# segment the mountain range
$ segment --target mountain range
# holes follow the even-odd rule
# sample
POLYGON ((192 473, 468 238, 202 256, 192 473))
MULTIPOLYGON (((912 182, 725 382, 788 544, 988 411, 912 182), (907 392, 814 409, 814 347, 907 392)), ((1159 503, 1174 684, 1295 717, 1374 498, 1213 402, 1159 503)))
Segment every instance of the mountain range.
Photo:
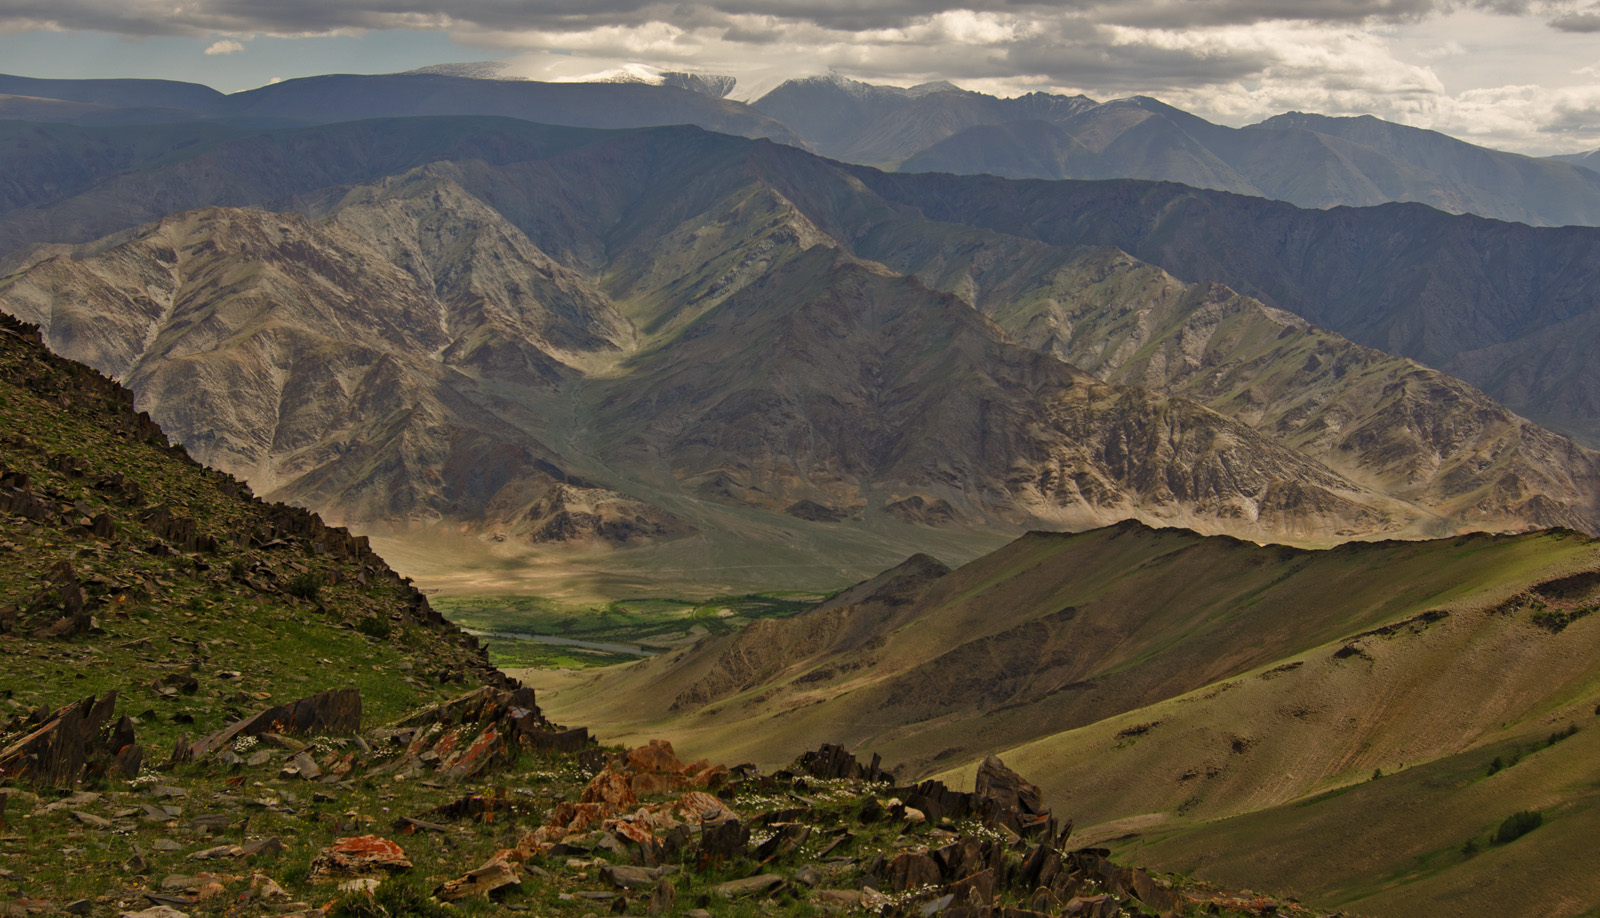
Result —
POLYGON ((755 889, 790 910, 825 876, 901 895, 827 900, 932 911, 988 902, 1046 912, 1306 913, 1298 904, 1205 890, 1204 882, 1285 890, 1318 905, 1388 915, 1586 914, 1594 905, 1600 539, 1600 384, 1588 353, 1600 319, 1600 227, 1532 225, 1588 220, 1590 173, 1371 120, 1291 115, 1225 129, 1147 99, 991 98, 939 83, 897 90, 833 78, 790 82, 750 106, 726 100, 726 81, 540 85, 449 69, 382 77, 324 76, 227 96, 181 83, 1 79, 0 127, 0 311, 0 344, 9 428, 0 435, 0 639, 16 651, 0 777, 59 708, 62 687, 127 693, 150 708, 114 728, 173 742, 161 797, 254 816, 175 827, 171 809, 123 807, 145 784, 120 757, 74 812, 6 790, 0 802, 38 805, 18 831, 43 853, 30 885, 69 890, 82 843, 125 868, 90 872, 105 901, 196 904, 118 889, 156 864, 254 856, 298 890, 312 886, 246 834, 308 824, 276 849, 307 865, 309 839, 388 827, 427 853, 428 895, 527 878, 550 913, 608 908, 669 911, 675 875, 701 906, 755 889), (593 618, 650 621, 652 656, 621 667, 537 675, 545 709, 632 743, 661 735, 745 767, 684 766, 664 743, 601 755, 583 730, 562 731, 358 537, 252 490, 381 538, 424 578, 463 564, 498 623, 587 589, 614 602, 593 618), (337 692, 336 678, 371 696, 384 729, 313 746, 187 739, 181 724, 217 730, 304 680, 337 692), (762 836, 684 827, 658 820, 662 799, 695 786, 700 805, 759 807, 762 836), (483 783, 521 749, 540 753, 511 798, 483 783), (241 842, 191 853, 145 839, 215 830, 241 842), (539 556, 562 570, 558 589, 508 588, 539 556), (1160 881, 1107 860, 1109 853, 1206 878, 1160 881), (306 805, 284 782, 338 771, 315 797, 306 805), (207 757, 226 749, 237 774, 224 780, 207 757), (486 684, 451 702, 443 684, 486 684))
POLYGON ((1006 100, 939 82, 907 88, 867 84, 837 75, 790 80, 748 104, 725 99, 734 84, 726 77, 665 72, 655 84, 631 80, 558 84, 499 78, 493 64, 436 67, 389 75, 329 75, 290 80, 227 96, 197 84, 152 80, 47 80, 0 75, 0 118, 91 125, 198 121, 254 127, 320 124, 354 119, 427 115, 497 115, 567 126, 622 128, 688 123, 727 134, 773 138, 837 160, 911 172, 987 173, 1010 178, 1075 179, 1140 178, 1283 200, 1308 209, 1417 201, 1439 209, 1537 225, 1600 225, 1600 180, 1579 156, 1536 158, 1482 148, 1445 135, 1371 118, 1286 113, 1240 129, 1218 125, 1145 96, 1099 102, 1085 97, 1035 93, 1006 100))
MULTIPOLYGON (((1190 285, 1118 251, 1088 247, 1005 209, 1018 197, 995 180, 890 175, 836 164, 786 146, 681 128, 604 133, 493 119, 404 119, 218 136, 213 126, 174 130, 175 151, 161 157, 137 129, 95 129, 114 163, 148 155, 149 165, 100 177, 69 164, 58 195, 0 213, 11 239, 52 226, 97 241, 11 250, 0 305, 43 327, 52 347, 129 381, 146 407, 203 460, 245 476, 264 492, 360 525, 461 525, 483 537, 625 545, 729 530, 728 511, 798 519, 809 532, 896 533, 855 566, 890 563, 916 528, 1005 533, 1043 524, 1079 528, 1131 517, 1253 537, 1306 540, 1554 525, 1600 530, 1600 456, 1497 406, 1481 392, 1413 362, 1369 350, 1219 285, 1190 285)), ((1054 183, 1030 198, 1058 221, 1105 209, 1108 197, 1194 195, 1216 207, 1278 207, 1302 220, 1327 214, 1167 185, 1054 183)), ((24 169, 49 170, 50 151, 88 128, 18 128, 24 169)), ((1600 231, 1522 229, 1587 243, 1600 242, 1600 231)))
POLYGON ((1488 150, 1438 133, 1383 121, 1369 116, 1342 118, 1292 112, 1238 129, 1218 125, 1145 96, 1099 103, 1085 97, 1033 93, 1008 100, 960 89, 948 83, 931 83, 909 89, 869 85, 834 75, 785 82, 751 105, 789 126, 817 152, 834 159, 910 172, 988 173, 1009 178, 1072 179, 1141 178, 1276 199, 1311 208, 1418 201, 1442 210, 1542 225, 1596 224, 1600 215, 1600 179, 1571 164, 1488 150))

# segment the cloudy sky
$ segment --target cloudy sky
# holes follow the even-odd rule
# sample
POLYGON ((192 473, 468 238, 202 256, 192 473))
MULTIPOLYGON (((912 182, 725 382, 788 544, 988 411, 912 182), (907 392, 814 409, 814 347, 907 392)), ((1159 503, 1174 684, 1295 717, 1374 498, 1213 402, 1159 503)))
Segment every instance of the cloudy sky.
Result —
POLYGON ((289 78, 332 72, 389 72, 453 61, 508 60, 517 74, 540 79, 576 79, 628 69, 693 70, 739 77, 735 98, 752 98, 786 78, 834 71, 862 80, 903 85, 939 79, 1002 96, 1032 91, 1081 92, 1099 100, 1144 93, 1226 124, 1245 124, 1286 110, 1377 116, 1450 133, 1477 143, 1534 154, 1600 148, 1600 0, 846 0, 429 0, 0 0, 0 72, 43 77, 138 76, 190 80, 231 92, 289 78))

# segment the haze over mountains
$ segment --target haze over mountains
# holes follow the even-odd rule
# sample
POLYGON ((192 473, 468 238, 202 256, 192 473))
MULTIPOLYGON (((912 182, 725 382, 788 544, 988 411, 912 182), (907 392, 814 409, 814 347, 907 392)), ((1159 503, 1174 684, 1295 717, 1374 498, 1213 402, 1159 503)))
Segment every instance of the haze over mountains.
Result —
POLYGON ((715 131, 799 145, 829 158, 909 172, 988 173, 1010 178, 1080 179, 1141 178, 1277 199, 1311 208, 1417 201, 1443 210, 1540 225, 1600 225, 1600 179, 1579 155, 1541 159, 1478 147, 1442 134, 1365 117, 1341 118, 1291 112, 1242 128, 1220 126, 1145 96, 1099 102, 1083 96, 1028 95, 1005 100, 938 82, 906 89, 868 84, 836 75, 790 80, 748 104, 724 98, 734 86, 728 77, 663 73, 654 84, 626 79, 595 83, 548 83, 498 78, 493 64, 443 66, 390 75, 332 75, 297 79, 229 95, 198 85, 154 80, 46 80, 0 75, 0 118, 84 124, 157 123, 207 121, 256 127, 419 115, 498 115, 569 126, 630 127, 690 123, 715 131))
POLYGON ((788 81, 751 105, 789 126, 825 157, 912 172, 988 173, 1010 178, 1076 179, 1143 178, 1284 200, 1302 207, 1364 206, 1396 201, 1418 201, 1451 213, 1467 213, 1540 225, 1593 224, 1600 222, 1600 177, 1564 163, 1489 150, 1437 133, 1364 117, 1347 119, 1290 112, 1244 128, 1219 126, 1145 96, 1100 103, 1082 96, 1065 97, 1036 93, 1008 100, 963 90, 944 82, 902 90, 832 76, 788 81))

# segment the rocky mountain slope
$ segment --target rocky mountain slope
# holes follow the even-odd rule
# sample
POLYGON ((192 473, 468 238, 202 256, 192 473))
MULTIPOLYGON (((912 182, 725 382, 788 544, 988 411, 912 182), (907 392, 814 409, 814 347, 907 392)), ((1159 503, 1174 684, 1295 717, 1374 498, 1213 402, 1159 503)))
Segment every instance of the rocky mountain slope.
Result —
POLYGON ((272 671, 289 660, 297 673, 308 660, 339 657, 302 676, 312 693, 373 670, 362 659, 387 672, 380 708, 392 714, 409 704, 438 700, 438 687, 391 675, 403 663, 420 672, 423 662, 451 682, 499 680, 472 640, 431 611, 424 597, 372 553, 365 541, 300 509, 257 501, 243 482, 195 463, 144 414, 133 414, 131 391, 43 349, 37 329, 3 317, 3 386, 4 550, 0 552, 0 620, 9 649, 5 693, 14 712, 44 703, 35 680, 50 675, 43 667, 74 663, 73 693, 119 690, 153 695, 162 706, 147 717, 157 745, 169 742, 182 725, 247 703, 241 692, 275 688, 290 675, 272 671), (138 636, 154 617, 172 634, 159 645, 138 636), (160 689, 168 680, 184 687, 167 694, 160 689), (367 632, 393 638, 373 642, 367 632))
POLYGON ((1483 527, 1496 528, 1493 509, 1515 493, 1530 501, 1517 512, 1527 518, 1542 516, 1541 525, 1587 526, 1543 502, 1538 493, 1588 493, 1595 470, 1586 450, 1518 417, 1456 378, 1354 343, 1219 285, 1187 284, 1112 249, 1033 251, 1012 242, 1012 257, 975 262, 947 257, 971 243, 947 240, 936 250, 896 246, 888 259, 969 297, 1019 342, 1054 355, 1105 380, 1190 398, 1250 426, 1348 477, 1457 516, 1485 512, 1483 527))
POLYGON ((1415 205, 1308 211, 1280 203, 1164 185, 1130 183, 1012 182, 988 177, 910 176, 859 170, 856 175, 886 201, 914 208, 928 218, 1035 239, 1054 246, 1099 245, 1115 247, 1189 282, 1218 282, 1371 347, 1417 360, 1477 385, 1522 415, 1593 443, 1596 433, 1593 371, 1579 353, 1600 282, 1590 255, 1600 236, 1585 227, 1539 228, 1449 215, 1415 205))
POLYGON ((884 512, 909 500, 945 505, 957 520, 1004 525, 1030 518, 1077 527, 1111 515, 1199 521, 1198 525, 1243 531, 1310 533, 1383 527, 1386 502, 1243 427, 1183 399, 1154 398, 1137 388, 1106 386, 1047 356, 1010 345, 966 305, 883 270, 873 270, 818 247, 740 291, 670 344, 644 357, 599 408, 622 457, 660 460, 687 482, 729 497, 780 508, 803 499, 841 516, 884 512), (1292 482, 1301 500, 1288 500, 1284 490, 1292 482))
MULTIPOLYGON (((706 502, 780 512, 802 504, 870 528, 932 521, 992 531, 1037 521, 1077 527, 1132 517, 1255 536, 1307 539, 1481 526, 1594 525, 1595 456, 1516 419, 1460 384, 1337 341, 1309 342, 1306 325, 1272 325, 1281 352, 1312 355, 1279 390, 1250 393, 1246 363, 1267 357, 1220 349, 1202 361, 1235 361, 1227 393, 1194 390, 1222 413, 1196 406, 1177 379, 1117 378, 1162 390, 1108 389, 1041 350, 1017 348, 1003 329, 978 316, 1048 303, 1059 324, 1064 293, 1105 266, 1036 241, 936 222, 870 193, 847 170, 790 149, 685 131, 607 136, 499 122, 452 122, 460 141, 429 133, 426 150, 498 146, 502 162, 440 162, 357 186, 300 192, 292 204, 316 221, 253 210, 203 210, 70 252, 35 247, 0 289, 5 308, 43 323, 54 346, 130 380, 153 411, 206 459, 246 474, 266 491, 363 523, 452 521, 489 535, 630 542, 706 529, 706 502), (1327 375, 1363 362, 1335 411, 1313 411, 1327 375), (1451 392, 1445 410, 1383 387, 1411 374, 1415 393, 1451 392), (1250 406, 1298 392, 1295 426, 1250 406), (961 450, 929 430, 966 430, 961 450)), ((340 137, 347 147, 418 130, 413 123, 377 123, 286 135, 285 143, 340 137)), ((232 140, 162 168, 158 188, 248 153, 232 140)), ((1129 283, 1093 309, 1188 296, 1129 283)), ((365 168, 421 156, 398 148, 365 168)), ((287 187, 318 180, 315 159, 287 187)), ((74 209, 110 191, 72 197, 74 209)))
MULTIPOLYGON (((1192 282, 1220 282, 1362 343, 1451 372, 1539 422, 1593 443, 1600 396, 1581 347, 1599 281, 1589 269, 1596 231, 1579 228, 1538 230, 1397 206, 1318 212, 1249 198, 1134 183, 1013 184, 980 177, 841 175, 799 153, 764 151, 769 180, 828 234, 858 246, 884 218, 912 210, 936 221, 990 229, 1059 246, 1107 244, 1192 282), (866 182, 872 194, 861 200, 855 181, 866 182)), ((85 242, 186 209, 216 205, 295 206, 298 196, 365 182, 437 161, 481 160, 492 166, 577 155, 584 145, 605 144, 604 135, 536 128, 507 121, 401 121, 229 136, 218 126, 90 129, 0 123, 18 180, 4 187, 0 217, 0 264, 32 242, 85 242)), ((568 190, 546 185, 548 213, 519 195, 481 195, 564 264, 574 255, 592 265, 598 239, 594 223, 616 210, 587 214, 568 190), (574 231, 583 235, 583 251, 571 248, 574 231)), ((693 141, 680 150, 722 164, 738 159, 710 142, 693 141)), ((596 173, 579 169, 561 176, 585 194, 613 195, 595 187, 596 173)), ((682 257, 661 245, 657 256, 682 257)))
MULTIPOLYGON (((740 507, 836 521, 865 532, 932 523, 989 531, 1038 523, 1081 526, 1134 517, 1245 535, 1303 539, 1486 526, 1595 525, 1596 458, 1441 375, 1352 346, 1219 290, 1190 289, 1128 258, 1077 251, 930 217, 866 189, 857 174, 794 150, 680 129, 615 135, 460 119, 439 124, 374 122, 219 143, 138 176, 173 196, 269 196, 305 216, 232 208, 187 214, 70 252, 45 246, 11 258, 18 270, 0 284, 5 308, 43 323, 53 345, 131 380, 153 411, 204 458, 250 476, 264 489, 355 521, 465 524, 477 534, 627 543, 728 527, 704 514, 740 507), (1098 333, 1126 338, 1128 325, 1166 324, 1182 356, 1125 372, 1091 356, 1098 333), (309 152, 300 170, 250 169, 244 189, 188 181, 222 164, 269 157, 288 144, 309 152), (455 157, 355 185, 306 186, 440 155, 455 157), (1079 352, 1033 337, 1038 324, 1080 327, 1079 352), (379 139, 414 138, 416 145, 341 161, 331 150, 376 148, 379 139), (1198 345, 1199 328, 1220 327, 1219 301, 1239 315, 1226 335, 1198 345), (1061 357, 1090 367, 1115 389, 1074 371, 1061 357), (187 386, 194 377, 210 380, 197 400, 187 386), (463 150, 494 150, 492 161, 465 157, 463 150), (1254 372, 1281 364, 1270 385, 1254 372)), ((114 195, 131 176, 112 179, 58 206, 76 213, 114 195)))
POLYGON ((91 370, 47 353, 31 327, 0 317, 0 642, 8 665, 0 675, 0 868, 8 914, 219 915, 244 911, 298 916, 495 914, 508 909, 578 917, 602 905, 621 914, 702 907, 782 915, 851 907, 889 915, 928 904, 1053 915, 1155 909, 1186 917, 1228 908, 1302 916, 1323 914, 1280 900, 1147 873, 1077 845, 1034 784, 992 759, 971 794, 934 782, 897 786, 891 774, 827 744, 779 773, 681 760, 667 742, 602 750, 586 732, 549 723, 530 690, 489 669, 474 641, 445 622, 362 541, 304 511, 254 500, 239 481, 197 465, 129 404, 132 395, 91 370))
POLYGON ((1145 96, 1098 103, 1085 97, 1034 93, 1006 100, 936 82, 908 90, 867 84, 834 76, 788 81, 752 105, 788 125, 816 151, 831 158, 909 172, 984 173, 1019 179, 1148 179, 1277 199, 1311 209, 1415 201, 1446 211, 1542 225, 1600 224, 1600 181, 1567 163, 1489 150, 1437 133, 1365 117, 1347 119, 1290 112, 1241 129, 1218 125, 1145 96))
POLYGON ((344 214, 349 224, 381 231, 365 240, 339 223, 317 227, 298 217, 251 210, 216 210, 172 217, 136 238, 83 261, 61 256, 36 265, 10 295, 17 314, 49 314, 52 337, 64 352, 85 359, 137 388, 200 460, 245 476, 264 492, 359 522, 452 518, 536 538, 553 528, 572 541, 595 537, 612 542, 686 531, 670 515, 591 487, 561 470, 557 456, 520 428, 473 380, 490 376, 507 386, 551 390, 568 370, 555 356, 616 347, 631 329, 583 282, 547 260, 493 212, 440 191, 428 201, 425 218, 448 221, 446 228, 419 225, 414 201, 389 199, 382 207, 351 206, 344 214))
POLYGON ((1168 867, 1234 883, 1248 872, 1249 855, 1225 853, 1250 839, 1270 838, 1282 857, 1267 873, 1313 902, 1378 914, 1426 914, 1446 898, 1465 915, 1495 915, 1507 900, 1556 914, 1581 915, 1590 897, 1592 859, 1566 846, 1594 828, 1599 802, 1586 782, 1567 783, 1593 746, 1600 687, 1593 675, 1600 561, 1595 542, 1570 532, 1348 545, 1322 552, 1263 546, 1129 524, 1073 535, 1036 533, 954 571, 921 556, 812 610, 577 681, 545 702, 563 717, 591 717, 618 738, 660 732, 723 755, 783 758, 803 738, 826 726, 851 747, 876 749, 918 774, 971 775, 960 767, 997 748, 1028 767, 1054 799, 1070 800, 1083 838, 1108 840, 1168 867), (1503 849, 1488 843, 1497 823, 1519 809, 1543 810, 1549 829, 1503 849), (1483 855, 1458 853, 1470 838, 1483 855))

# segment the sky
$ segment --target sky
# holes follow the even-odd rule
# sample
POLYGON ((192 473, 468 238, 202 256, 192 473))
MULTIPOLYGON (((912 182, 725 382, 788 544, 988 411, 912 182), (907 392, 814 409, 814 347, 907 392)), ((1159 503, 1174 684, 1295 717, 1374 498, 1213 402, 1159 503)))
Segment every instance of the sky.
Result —
POLYGON ((623 72, 679 70, 736 76, 735 98, 752 100, 784 79, 833 72, 869 82, 905 85, 937 80, 1006 97, 1031 92, 1083 93, 1098 100, 1146 94, 1221 123, 1241 126, 1285 111, 1367 115, 1445 132, 1485 146, 1539 155, 1600 149, 1600 0, 934 0, 429 0, 0 0, 0 72, 40 78, 152 77, 205 83, 228 93, 320 73, 387 73, 450 62, 503 60, 507 72, 535 79, 581 79, 623 72))

